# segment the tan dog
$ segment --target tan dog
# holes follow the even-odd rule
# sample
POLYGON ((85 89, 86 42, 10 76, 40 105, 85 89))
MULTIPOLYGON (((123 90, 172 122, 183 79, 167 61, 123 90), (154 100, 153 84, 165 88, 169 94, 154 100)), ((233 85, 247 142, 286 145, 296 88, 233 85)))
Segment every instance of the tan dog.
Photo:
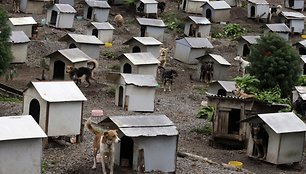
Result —
POLYGON ((241 88, 236 85, 236 89, 235 89, 232 91, 234 95, 238 97, 243 99, 254 98, 255 96, 251 94, 248 94, 244 92, 240 89, 241 88))
POLYGON ((20 13, 20 0, 13 0, 13 12, 16 13, 20 13))
POLYGON ((108 159, 108 167, 110 170, 110 174, 113 174, 114 166, 114 151, 115 149, 114 144, 120 142, 120 140, 118 137, 117 130, 109 130, 102 133, 97 130, 93 127, 91 123, 91 119, 90 118, 86 121, 85 125, 89 131, 93 133, 95 135, 93 144, 93 148, 94 162, 92 169, 95 169, 96 167, 97 160, 96 155, 97 157, 98 152, 100 152, 102 167, 103 174, 106 174, 105 162, 105 158, 108 159))
POLYGON ((115 24, 116 22, 117 27, 119 27, 123 26, 124 22, 123 16, 119 14, 117 14, 114 18, 115 24))
POLYGON ((160 60, 160 66, 165 67, 166 63, 167 63, 168 49, 169 48, 161 48, 160 51, 159 62, 160 60))

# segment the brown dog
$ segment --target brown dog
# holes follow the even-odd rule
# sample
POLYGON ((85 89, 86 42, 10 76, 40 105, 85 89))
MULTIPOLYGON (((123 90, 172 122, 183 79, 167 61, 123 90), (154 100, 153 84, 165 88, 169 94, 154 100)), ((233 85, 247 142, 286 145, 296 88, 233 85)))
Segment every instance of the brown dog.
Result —
POLYGON ((251 133, 254 144, 254 145, 256 152, 256 158, 264 160, 266 157, 267 153, 268 135, 267 133, 261 125, 255 124, 253 125, 251 125, 251 133))
POLYGON ((116 22, 117 27, 119 27, 123 26, 124 22, 123 16, 119 14, 117 14, 114 18, 115 24, 116 22))
POLYGON ((93 145, 93 147, 94 163, 92 168, 95 169, 96 167, 97 160, 96 155, 97 157, 98 152, 100 152, 102 167, 103 174, 106 174, 105 162, 105 158, 108 159, 108 167, 110 170, 110 174, 113 174, 114 162, 114 151, 115 149, 114 144, 120 142, 120 140, 118 137, 117 130, 110 130, 102 132, 100 132, 93 127, 91 123, 91 119, 90 118, 86 121, 85 125, 89 131, 93 133, 95 135, 93 145))
POLYGON ((236 89, 235 89, 231 92, 236 96, 243 99, 254 98, 255 98, 255 95, 249 94, 246 93, 241 90, 240 87, 239 88, 236 84, 236 89))
POLYGON ((159 62, 160 60, 160 66, 165 67, 166 63, 167 63, 168 49, 169 48, 161 48, 160 51, 159 62))

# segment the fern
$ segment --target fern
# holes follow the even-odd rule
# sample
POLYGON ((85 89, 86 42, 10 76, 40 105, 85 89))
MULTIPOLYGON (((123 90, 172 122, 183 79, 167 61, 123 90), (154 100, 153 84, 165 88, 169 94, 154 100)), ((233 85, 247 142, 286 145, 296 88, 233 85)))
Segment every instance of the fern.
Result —
POLYGON ((210 106, 207 106, 200 108, 196 115, 198 118, 202 118, 206 119, 211 122, 213 120, 214 112, 215 111, 214 107, 210 106))

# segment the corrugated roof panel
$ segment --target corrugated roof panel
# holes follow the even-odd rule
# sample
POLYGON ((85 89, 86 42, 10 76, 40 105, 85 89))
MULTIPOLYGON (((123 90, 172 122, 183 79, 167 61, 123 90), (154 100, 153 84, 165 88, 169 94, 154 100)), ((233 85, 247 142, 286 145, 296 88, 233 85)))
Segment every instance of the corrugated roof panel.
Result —
POLYGON ((306 94, 306 86, 295 86, 295 88, 299 94, 306 94))
POLYGON ((209 54, 210 56, 220 64, 222 65, 226 65, 230 66, 231 64, 225 59, 220 55, 214 54, 209 54))
POLYGON ((78 34, 69 33, 67 34, 58 40, 61 41, 65 41, 69 39, 70 38, 76 42, 78 43, 95 44, 99 45, 103 45, 104 43, 95 36, 91 35, 88 35, 78 34))
POLYGON ((21 115, 19 116, 10 116, 0 117, 0 141, 10 140, 25 139, 40 138, 44 138, 48 136, 45 133, 32 117, 33 116, 27 115, 21 115))
POLYGON ((12 24, 16 26, 21 25, 30 25, 37 24, 37 23, 34 19, 33 17, 18 17, 16 18, 9 18, 9 20, 12 24))
POLYGON ((306 131, 306 124, 298 117, 292 112, 281 112, 279 113, 274 113, 262 114, 258 114, 258 116, 278 134, 285 133, 299 132, 303 132, 306 131))
POLYGON ((47 57, 53 58, 58 53, 62 55, 72 62, 73 63, 79 62, 86 61, 90 60, 91 58, 81 50, 78 48, 75 48, 71 49, 65 49, 56 51, 46 56, 47 57))
POLYGON ((65 13, 76 13, 77 11, 69 4, 54 4, 54 5, 60 12, 65 13))
POLYGON ((159 64, 160 62, 159 60, 152 55, 152 53, 148 52, 141 52, 137 53, 124 53, 124 54, 120 56, 120 58, 125 57, 129 60, 135 65, 142 65, 155 64, 159 64))
POLYGON ((306 39, 300 41, 297 43, 299 43, 305 47, 306 47, 306 39))
POLYGON ((190 19, 197 24, 208 25, 212 24, 211 23, 206 17, 192 16, 188 16, 189 20, 190 19))
POLYGON ((30 40, 26 34, 22 31, 12 31, 11 34, 9 41, 9 42, 14 43, 26 43, 30 42, 30 40))
POLYGON ((292 19, 293 18, 300 19, 304 19, 305 17, 305 15, 299 12, 288 12, 282 11, 284 12, 281 12, 284 17, 292 19))
POLYGON ((276 23, 274 24, 266 24, 266 25, 271 31, 278 32, 290 32, 290 30, 286 24, 282 23, 276 23))
POLYGON ((152 137, 153 136, 174 136, 178 135, 178 132, 175 126, 168 126, 166 127, 146 127, 128 128, 119 128, 123 133, 125 135, 129 137, 133 137, 148 136, 152 137))
POLYGON ((86 98, 81 91, 73 81, 42 81, 40 82, 31 82, 34 87, 42 98, 47 101, 50 102, 59 102, 78 101, 84 101, 88 100, 86 98))
POLYGON ((123 78, 126 84, 131 84, 136 86, 145 87, 154 87, 158 86, 158 84, 156 80, 153 75, 149 75, 135 74, 129 74, 121 73, 121 75, 123 78))
POLYGON ((100 29, 109 29, 114 30, 115 28, 108 22, 91 22, 92 25, 99 30, 100 29))
POLYGON ((242 36, 242 38, 246 41, 251 44, 257 44, 257 39, 261 38, 259 37, 261 36, 242 36))
POLYGON ((225 2, 227 1, 207 1, 206 3, 210 5, 213 9, 217 10, 222 9, 229 9, 231 8, 229 4, 227 3, 225 2))
POLYGON ((182 38, 186 40, 189 45, 193 48, 213 48, 213 46, 207 38, 200 38, 188 37, 184 37, 186 38, 182 38))
POLYGON ((265 0, 247 0, 250 2, 256 4, 270 4, 265 0))
POLYGON ((136 18, 139 24, 142 25, 151 26, 162 27, 166 27, 166 26, 163 21, 164 20, 159 19, 143 18, 136 18))
POLYGON ((85 1, 89 6, 94 7, 101 8, 110 9, 111 7, 107 2, 107 1, 92 0, 85 0, 85 1))
POLYGON ((234 81, 217 81, 227 92, 231 92, 236 89, 235 84, 236 86, 236 82, 234 81))
POLYGON ((145 4, 157 4, 158 2, 154 0, 139 0, 145 4))
POLYGON ((157 127, 174 126, 174 123, 165 115, 131 115, 127 116, 109 116, 110 119, 120 128, 124 128, 143 127, 157 127))
POLYGON ((139 42, 144 45, 149 46, 156 46, 154 45, 158 46, 163 44, 163 43, 156 39, 152 37, 132 37, 132 38, 123 43, 124 44, 129 44, 133 41, 135 41, 139 42))

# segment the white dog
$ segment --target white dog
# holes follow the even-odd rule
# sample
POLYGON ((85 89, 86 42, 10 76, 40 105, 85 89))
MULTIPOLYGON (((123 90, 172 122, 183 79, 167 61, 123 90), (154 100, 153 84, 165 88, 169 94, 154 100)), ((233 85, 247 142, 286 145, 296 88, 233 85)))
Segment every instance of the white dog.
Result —
POLYGON ((236 56, 234 59, 234 60, 239 62, 239 69, 237 70, 242 71, 242 75, 244 76, 246 72, 246 67, 250 66, 250 62, 247 61, 242 58, 242 56, 236 56))

